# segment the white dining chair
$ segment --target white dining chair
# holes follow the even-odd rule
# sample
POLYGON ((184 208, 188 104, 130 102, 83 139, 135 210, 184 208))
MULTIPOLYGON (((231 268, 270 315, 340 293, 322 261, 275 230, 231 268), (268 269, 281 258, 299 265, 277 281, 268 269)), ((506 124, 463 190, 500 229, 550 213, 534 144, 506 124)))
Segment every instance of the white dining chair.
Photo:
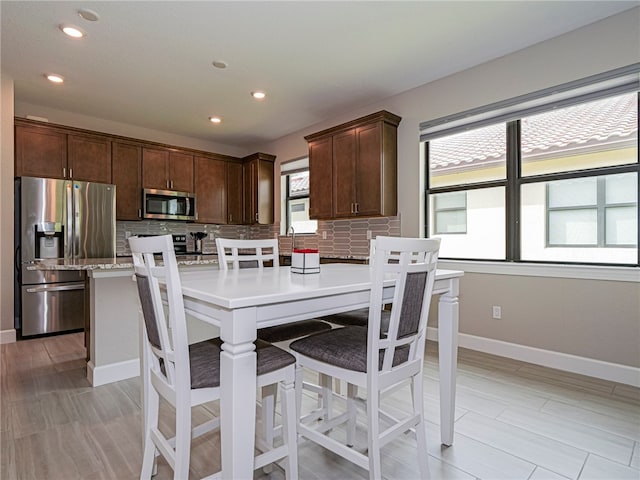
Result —
POLYGON ((371 479, 382 478, 380 449, 399 435, 411 430, 416 433, 418 452, 417 457, 421 478, 429 478, 427 456, 422 377, 428 313, 435 277, 440 240, 436 239, 416 239, 393 237, 377 237, 376 252, 372 268, 372 285, 367 326, 350 326, 316 334, 293 342, 290 347, 296 356, 298 382, 304 367, 346 382, 348 386, 345 411, 337 415, 330 411, 329 418, 308 424, 300 420, 300 405, 302 394, 300 383, 296 385, 299 414, 298 435, 315 442, 367 470, 371 479), (365 411, 368 441, 365 454, 354 447, 356 428, 356 407, 360 403, 355 395, 357 386, 366 389, 365 411), (385 393, 399 393, 398 386, 404 386, 410 384, 411 410, 402 419, 394 409, 393 416, 384 410, 383 398, 385 393), (390 278, 396 280, 388 328, 385 332, 381 326, 384 282, 390 278), (345 424, 346 432, 339 431, 338 426, 345 424))
MULTIPOLYGON (((220 427, 219 417, 192 428, 191 421, 191 408, 220 398, 220 356, 222 341, 218 338, 188 345, 186 322, 181 283, 171 235, 144 238, 130 237, 129 243, 133 258, 135 275, 141 309, 143 404, 143 458, 140 479, 150 479, 154 470, 155 458, 160 453, 174 470, 174 479, 188 479, 189 473, 191 439, 220 427), (160 397, 175 407, 175 437, 167 438, 161 431, 158 423, 160 397), (161 255, 162 263, 156 263, 154 254, 161 255), (162 287, 166 288, 166 304, 162 298, 162 287)), ((297 449, 295 425, 295 358, 289 353, 266 342, 256 341, 257 367, 257 387, 279 385, 282 391, 283 444, 271 450, 263 439, 256 439, 256 449, 261 452, 254 458, 254 468, 261 468, 274 462, 284 460, 286 479, 297 479, 297 449)))
MULTIPOLYGON (((262 269, 270 263, 273 268, 279 267, 279 252, 277 239, 234 239, 217 237, 216 244, 219 264, 219 268, 225 270, 243 268, 255 268, 262 269)), ((273 343, 287 341, 317 332, 331 329, 331 325, 325 322, 317 320, 305 320, 287 324, 259 329, 257 335, 259 339, 273 343)))
MULTIPOLYGON (((253 268, 264 269, 266 264, 275 268, 279 268, 279 249, 277 239, 234 239, 217 237, 216 244, 219 264, 219 268, 223 270, 245 268, 253 268)), ((332 328, 330 324, 319 320, 312 319, 258 329, 257 338, 271 343, 286 342, 322 331, 326 331, 332 328)), ((267 445, 271 445, 278 430, 275 426, 275 403, 278 392, 271 386, 266 386, 262 392, 262 420, 264 435, 267 445)), ((322 405, 320 396, 330 379, 321 376, 317 384, 304 381, 303 388, 318 395, 318 405, 322 405)), ((325 409, 331 407, 329 402, 325 409)), ((286 343, 282 346, 286 348, 286 343)))
MULTIPOLYGON (((320 319, 339 326, 366 326, 369 318, 369 307, 343 312, 321 317, 320 319)), ((375 256, 375 250, 376 240, 374 238, 370 240, 370 246, 369 255, 366 262, 371 265, 375 256)), ((383 315, 382 323, 388 323, 388 312, 383 311, 382 315, 383 315)))

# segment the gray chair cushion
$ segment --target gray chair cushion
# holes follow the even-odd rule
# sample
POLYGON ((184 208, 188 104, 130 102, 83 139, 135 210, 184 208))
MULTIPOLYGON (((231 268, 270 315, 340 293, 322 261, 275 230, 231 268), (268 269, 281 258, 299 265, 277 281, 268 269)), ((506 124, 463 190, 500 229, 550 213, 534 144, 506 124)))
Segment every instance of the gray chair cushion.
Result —
POLYGON ((402 306, 399 329, 398 330, 398 338, 403 338, 409 336, 415 335, 418 331, 427 277, 427 272, 407 273, 405 288, 402 302, 402 306))
POLYGON ((321 319, 337 325, 350 326, 366 326, 368 322, 369 308, 366 307, 361 309, 331 315, 323 317, 321 319))
POLYGON ((145 325, 149 342, 156 348, 160 349, 161 347, 160 335, 154 308, 150 284, 148 277, 136 273, 136 281, 145 325))
MULTIPOLYGON (((220 384, 220 357, 222 341, 217 338, 193 344, 189 346, 191 377, 191 388, 203 388, 218 387, 220 384)), ((295 363, 295 357, 286 351, 261 340, 255 342, 256 347, 257 361, 257 375, 260 375, 275 371, 295 363)))
MULTIPOLYGON (((331 315, 320 318, 323 320, 337 325, 350 326, 368 326, 369 307, 366 307, 361 309, 331 315)), ((388 331, 388 327, 390 322, 390 311, 382 310, 381 317, 381 331, 385 332, 388 331)))
MULTIPOLYGON (((346 369, 361 372, 367 372, 367 327, 349 326, 344 328, 339 328, 309 336, 291 343, 290 348, 296 352, 319 361, 346 369)), ((408 359, 409 347, 404 346, 395 350, 393 366, 399 365, 408 359)), ((379 351, 379 370, 382 367, 384 352, 379 351)))
POLYGON ((259 329, 257 335, 258 339, 273 343, 276 342, 286 341, 309 335, 318 332, 330 330, 332 327, 328 323, 317 320, 306 320, 287 324, 259 329))

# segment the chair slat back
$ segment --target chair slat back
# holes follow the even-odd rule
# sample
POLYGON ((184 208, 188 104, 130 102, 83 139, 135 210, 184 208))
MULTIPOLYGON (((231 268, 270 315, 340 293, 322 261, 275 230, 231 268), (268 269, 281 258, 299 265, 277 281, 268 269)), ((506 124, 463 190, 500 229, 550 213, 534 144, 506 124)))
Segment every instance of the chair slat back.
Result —
POLYGON ((368 361, 368 372, 383 375, 402 368, 411 363, 422 363, 425 347, 427 320, 435 277, 440 241, 439 239, 421 239, 377 236, 373 261, 373 281, 369 312, 368 361), (381 312, 386 302, 382 301, 384 281, 388 278, 395 278, 395 288, 388 329, 383 333, 380 326, 381 312))
POLYGON ((228 270, 231 263, 231 269, 246 268, 264 268, 266 262, 271 262, 273 267, 279 267, 279 258, 278 243, 277 239, 246 240, 240 239, 234 239, 216 238, 216 244, 219 264, 219 268, 223 270, 228 270))
POLYGON ((134 270, 145 328, 143 332, 148 349, 150 363, 148 367, 172 389, 189 388, 190 382, 190 371, 188 357, 188 345, 184 307, 179 274, 171 234, 153 237, 130 237, 129 242, 134 264, 134 270), (165 285, 167 300, 166 304, 162 301, 161 283, 165 285), (161 255, 162 264, 156 263, 155 255, 161 255))

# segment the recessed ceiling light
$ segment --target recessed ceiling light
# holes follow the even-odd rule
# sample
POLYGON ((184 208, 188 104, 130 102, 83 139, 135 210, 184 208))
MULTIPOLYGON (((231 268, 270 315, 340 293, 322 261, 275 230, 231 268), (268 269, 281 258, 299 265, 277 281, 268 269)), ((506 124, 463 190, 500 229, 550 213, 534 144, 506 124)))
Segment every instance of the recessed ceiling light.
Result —
POLYGON ((82 18, 88 21, 96 21, 99 19, 99 15, 94 11, 86 9, 83 9, 78 11, 78 15, 82 18))
POLYGON ((218 117, 212 116, 214 117, 209 117, 209 121, 212 123, 217 124, 221 123, 222 121, 220 117, 218 117))
POLYGON ((60 30, 68 36, 74 38, 82 38, 85 34, 84 32, 77 27, 76 27, 72 25, 60 25, 60 30))
POLYGON ((255 92, 251 92, 251 96, 256 99, 261 100, 265 98, 266 97, 266 93, 261 91, 253 91, 255 92))
POLYGON ((220 60, 214 60, 212 63, 213 66, 220 69, 224 69, 227 68, 228 64, 224 61, 220 60))
POLYGON ((64 82, 64 78, 60 75, 51 73, 49 74, 45 74, 45 76, 49 81, 53 83, 60 84, 64 82))

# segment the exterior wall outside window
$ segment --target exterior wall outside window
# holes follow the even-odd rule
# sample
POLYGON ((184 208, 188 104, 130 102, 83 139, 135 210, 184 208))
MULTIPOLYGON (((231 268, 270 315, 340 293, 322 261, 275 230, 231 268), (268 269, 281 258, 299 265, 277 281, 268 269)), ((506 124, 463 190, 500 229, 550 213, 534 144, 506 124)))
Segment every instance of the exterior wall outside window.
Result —
MULTIPOLYGON (((473 258, 501 260, 505 259, 505 187, 469 190, 466 192, 467 198, 467 228, 465 234, 436 234, 431 236, 443 239, 440 250, 440 256, 446 258, 473 258)), ((431 208, 430 217, 432 222, 431 231, 436 231, 432 228, 435 217, 432 206, 437 202, 430 201, 431 208)))

